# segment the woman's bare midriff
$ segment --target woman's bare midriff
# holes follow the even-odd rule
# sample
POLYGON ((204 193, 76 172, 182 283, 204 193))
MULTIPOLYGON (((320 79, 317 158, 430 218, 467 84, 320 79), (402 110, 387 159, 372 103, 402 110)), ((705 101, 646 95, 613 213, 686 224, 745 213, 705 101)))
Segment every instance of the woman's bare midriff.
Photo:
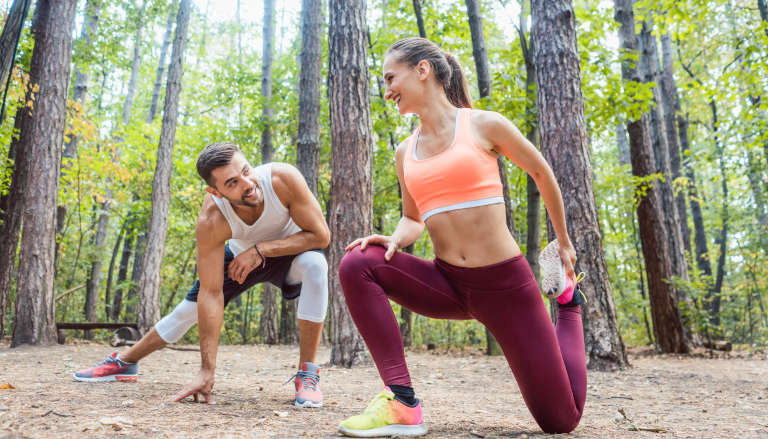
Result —
POLYGON ((450 211, 436 214, 428 218, 425 224, 431 238, 436 257, 450 264, 465 267, 479 267, 489 265, 509 259, 521 254, 519 247, 506 226, 506 215, 504 203, 450 211))

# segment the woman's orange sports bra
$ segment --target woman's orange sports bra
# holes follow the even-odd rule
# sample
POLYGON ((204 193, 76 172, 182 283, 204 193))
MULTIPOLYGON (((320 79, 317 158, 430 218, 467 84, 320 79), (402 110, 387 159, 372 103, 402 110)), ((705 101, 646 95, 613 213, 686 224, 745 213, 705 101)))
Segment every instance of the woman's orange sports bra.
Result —
POLYGON ((458 110, 454 140, 445 150, 433 156, 420 160, 416 158, 415 149, 420 130, 418 127, 411 137, 406 152, 403 168, 405 185, 416 204, 423 221, 435 214, 448 211, 500 203, 504 203, 502 187, 497 160, 485 151, 476 145, 472 133, 470 108, 462 108, 458 110))

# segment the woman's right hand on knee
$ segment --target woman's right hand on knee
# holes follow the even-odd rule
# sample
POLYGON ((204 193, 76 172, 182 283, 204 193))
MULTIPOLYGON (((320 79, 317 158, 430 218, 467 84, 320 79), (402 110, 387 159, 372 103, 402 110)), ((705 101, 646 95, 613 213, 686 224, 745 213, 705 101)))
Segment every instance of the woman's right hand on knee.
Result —
POLYGON ((377 245, 386 248, 385 258, 388 262, 394 254, 399 248, 397 243, 392 236, 386 236, 377 234, 373 234, 365 237, 356 239, 345 248, 346 251, 350 251, 355 247, 359 245, 362 252, 369 245, 377 245))

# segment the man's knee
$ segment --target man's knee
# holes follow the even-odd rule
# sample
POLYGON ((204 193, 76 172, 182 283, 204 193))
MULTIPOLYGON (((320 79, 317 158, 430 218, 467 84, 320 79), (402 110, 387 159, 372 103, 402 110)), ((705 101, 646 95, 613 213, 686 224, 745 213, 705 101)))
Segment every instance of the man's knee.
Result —
POLYGON ((167 343, 174 343, 180 339, 197 321, 197 303, 185 299, 178 305, 174 309, 170 314, 164 317, 155 324, 155 329, 159 336, 167 343))
POLYGON ((328 265, 325 257, 322 253, 314 251, 304 253, 300 257, 300 263, 303 269, 304 275, 302 282, 327 282, 328 274, 328 265))

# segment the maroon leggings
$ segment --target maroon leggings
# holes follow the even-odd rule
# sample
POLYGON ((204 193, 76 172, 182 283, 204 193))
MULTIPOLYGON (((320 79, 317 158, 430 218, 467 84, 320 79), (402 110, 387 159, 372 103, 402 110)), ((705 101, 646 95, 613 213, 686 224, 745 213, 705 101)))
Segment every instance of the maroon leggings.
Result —
POLYGON ((385 261, 383 247, 369 246, 362 252, 359 246, 347 253, 341 261, 339 275, 349 310, 371 353, 385 385, 411 386, 399 326, 388 299, 426 317, 446 319, 476 319, 485 325, 498 340, 517 382, 526 404, 539 426, 547 433, 560 433, 572 431, 580 420, 586 396, 586 365, 580 307, 560 307, 556 327, 552 325, 537 284, 528 264, 522 255, 489 266, 470 268, 454 266, 438 259, 430 261, 397 251, 389 262, 385 261))

